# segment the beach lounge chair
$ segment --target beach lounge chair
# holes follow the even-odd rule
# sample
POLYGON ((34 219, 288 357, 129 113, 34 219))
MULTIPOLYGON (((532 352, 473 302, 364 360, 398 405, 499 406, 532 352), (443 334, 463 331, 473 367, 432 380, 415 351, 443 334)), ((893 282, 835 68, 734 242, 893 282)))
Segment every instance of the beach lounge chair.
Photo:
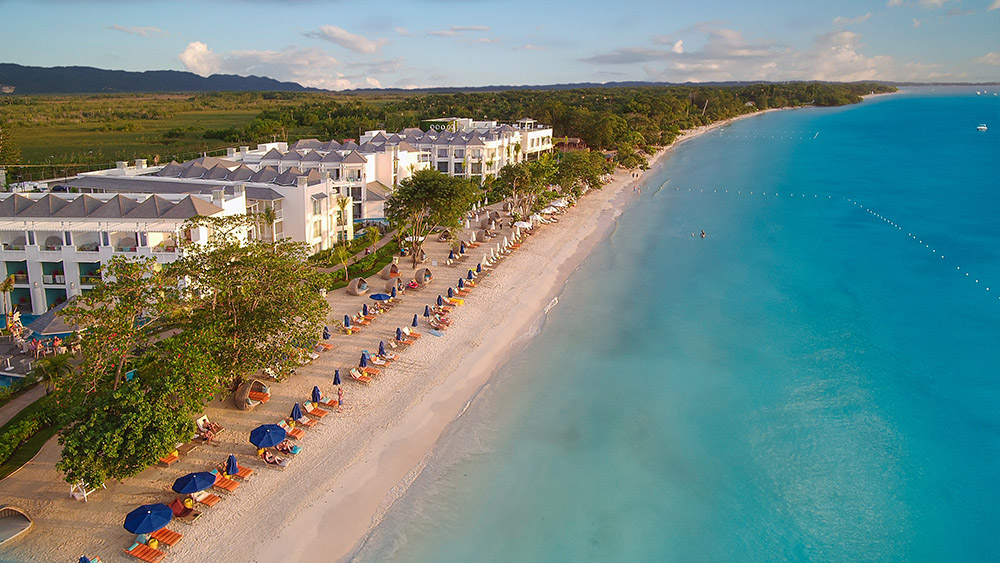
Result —
POLYGON ((310 401, 303 404, 303 408, 306 414, 321 419, 330 413, 330 412, 320 408, 315 404, 310 401))
POLYGON ((283 469, 287 467, 290 460, 286 458, 281 458, 266 450, 261 450, 259 458, 263 462, 270 467, 279 469, 283 469))
POLYGON ((406 337, 404 333, 400 329, 398 336, 402 337, 400 338, 393 339, 396 343, 402 345, 409 346, 415 343, 415 340, 410 339, 406 337))
POLYGON ((234 401, 237 407, 243 410, 250 410, 263 403, 266 403, 270 398, 270 390, 263 382, 257 379, 251 379, 242 383, 234 395, 234 401))
POLYGON ((191 493, 191 498, 195 501, 210 507, 218 503, 222 498, 218 496, 204 491, 198 491, 200 492, 191 493))
POLYGON ((378 356, 369 355, 369 362, 375 366, 384 367, 388 366, 389 362, 385 360, 378 356))
POLYGON ((210 472, 216 476, 216 480, 213 486, 229 493, 234 493, 239 487, 240 483, 234 480, 224 477, 218 469, 214 469, 210 472))
POLYGON ((207 415, 204 415, 197 419, 196 423, 199 433, 211 432, 213 435, 218 436, 225 428, 220 424, 210 421, 207 415))
POLYGON ((317 352, 323 352, 333 350, 334 346, 330 344, 321 342, 316 344, 314 348, 317 352))
POLYGON ((309 428, 313 427, 317 423, 317 419, 310 418, 303 413, 303 416, 295 420, 298 426, 309 428))
POLYGON ((273 448, 279 453, 295 456, 302 451, 301 447, 297 445, 293 445, 287 439, 279 443, 273 448))
POLYGON ((366 326, 370 325, 370 320, 363 316, 360 313, 351 318, 352 327, 355 325, 366 326))
POLYGON ((286 435, 290 438, 297 440, 305 436, 305 432, 303 429, 290 426, 285 420, 282 420, 277 423, 286 431, 286 435))
POLYGON ((363 373, 357 368, 351 368, 350 375, 354 380, 367 384, 373 381, 371 377, 363 373))
POLYGON ((201 512, 189 507, 185 506, 182 499, 179 497, 172 501, 169 505, 173 513, 173 520, 188 524, 191 524, 201 516, 201 512))
POLYGON ((380 354, 378 357, 388 362, 392 362, 397 360, 399 358, 398 355, 386 351, 386 353, 384 354, 380 354))
MULTIPOLYGON (((254 471, 253 469, 237 464, 237 468, 238 470, 236 474, 229 476, 232 477, 238 478, 244 481, 253 475, 254 471)), ((222 462, 217 468, 221 471, 225 471, 226 466, 226 462, 222 462)))
POLYGON ((370 366, 367 366, 363 368, 358 368, 365 374, 369 376, 377 376, 381 374, 381 370, 370 366))
POLYGON ((163 457, 159 458, 159 463, 163 466, 167 467, 180 460, 179 453, 176 449, 167 455, 163 457))
POLYGON ((408 327, 404 327, 403 329, 402 327, 402 332, 408 336, 414 339, 418 339, 422 337, 422 335, 420 334, 408 327))
POLYGON ((148 535, 150 538, 155 539, 160 543, 169 546, 174 546, 183 538, 183 534, 172 531, 166 528, 162 528, 148 535))
POLYGON ((165 553, 141 543, 135 542, 132 546, 124 551, 127 554, 149 563, 157 563, 165 557, 165 553))
POLYGON ((321 396, 319 403, 324 406, 332 408, 336 408, 339 407, 339 401, 336 399, 330 398, 323 396, 321 396))
POLYGON ((194 442, 190 442, 186 443, 177 445, 176 450, 180 456, 186 455, 198 448, 198 444, 194 442))

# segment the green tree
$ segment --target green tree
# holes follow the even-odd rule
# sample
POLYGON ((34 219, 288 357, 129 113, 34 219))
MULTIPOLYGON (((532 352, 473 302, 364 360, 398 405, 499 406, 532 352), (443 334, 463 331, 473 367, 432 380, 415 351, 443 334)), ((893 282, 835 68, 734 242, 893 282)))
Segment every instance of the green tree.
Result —
POLYGON ((0 301, 2 301, 3 309, 3 313, 6 317, 7 312, 11 309, 11 305, 9 304, 10 292, 13 291, 15 283, 15 279, 13 275, 9 275, 3 282, 0 282, 0 301))
POLYGON ((435 170, 421 170, 401 182, 386 202, 386 215, 390 220, 404 228, 414 237, 412 245, 413 264, 415 268, 422 251, 423 239, 435 225, 447 228, 457 227, 460 225, 463 214, 467 212, 480 194, 479 190, 464 178, 450 177, 435 170))
POLYGON ((275 224, 277 221, 277 214, 273 207, 269 205, 265 205, 264 209, 258 216, 260 224, 268 226, 268 236, 266 241, 272 243, 276 242, 275 224))
POLYGON ((70 354, 65 353, 44 358, 36 362, 34 367, 33 372, 45 386, 46 394, 51 393, 55 388, 56 384, 73 371, 70 354))
MULTIPOLYGON (((336 199, 336 203, 340 213, 338 217, 338 225, 341 227, 347 227, 347 219, 346 212, 347 208, 352 202, 351 198, 344 196, 338 196, 336 199)), ((346 230, 344 233, 343 240, 346 240, 346 230)), ((338 239, 341 239, 340 235, 338 235, 338 239)))

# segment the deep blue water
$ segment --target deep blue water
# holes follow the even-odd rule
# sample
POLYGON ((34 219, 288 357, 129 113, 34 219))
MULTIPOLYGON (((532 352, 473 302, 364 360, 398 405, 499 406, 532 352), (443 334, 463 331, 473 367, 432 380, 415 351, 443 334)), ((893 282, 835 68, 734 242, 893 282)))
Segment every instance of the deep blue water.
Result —
POLYGON ((617 228, 574 274, 538 336, 504 367, 437 447, 428 466, 370 537, 357 558, 365 561, 1000 561, 1000 220, 1000 99, 966 90, 914 90, 844 108, 785 111, 746 119, 684 144, 647 176, 640 203, 624 213, 617 228), (994 126, 986 134, 974 130, 981 121, 994 126))

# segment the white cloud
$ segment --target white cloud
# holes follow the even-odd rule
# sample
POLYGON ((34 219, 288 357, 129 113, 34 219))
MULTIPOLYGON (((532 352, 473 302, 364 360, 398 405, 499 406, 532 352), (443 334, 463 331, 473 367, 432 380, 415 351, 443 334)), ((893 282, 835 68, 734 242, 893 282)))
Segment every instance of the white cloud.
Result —
POLYGON ((187 70, 196 74, 203 76, 207 76, 217 73, 221 67, 221 60, 206 44, 196 41, 190 43, 178 57, 187 70))
POLYGON ((991 11, 995 10, 1000 9, 1000 0, 994 0, 991 5, 987 8, 987 11, 991 11))
POLYGON ((855 24, 862 23, 866 21, 871 17, 872 13, 870 12, 860 16, 853 18, 840 17, 836 17, 832 22, 836 25, 850 25, 855 24))
POLYGON ((428 32, 429 35, 445 37, 454 37, 462 34, 465 32, 486 32, 490 30, 490 26, 481 26, 477 25, 471 26, 458 26, 452 25, 448 29, 440 30, 433 30, 428 32))
POLYGON ((408 29, 404 27, 395 27, 395 32, 399 35, 404 37, 408 37, 412 36, 412 35, 408 29))
POLYGON ((889 7, 894 7, 898 6, 903 5, 903 0, 888 0, 887 5, 889 7))
POLYGON ((920 4, 923 6, 935 8, 940 8, 946 3, 952 0, 920 0, 920 4))
POLYGON ((362 36, 351 33, 339 27, 331 25, 321 25, 318 31, 306 32, 306 36, 319 38, 339 45, 350 50, 361 53, 369 54, 377 52, 387 41, 383 39, 373 41, 362 36))
POLYGON ((544 47, 531 44, 526 44, 519 46, 513 47, 513 50, 528 51, 540 51, 547 49, 544 47))
POLYGON ((130 27, 113 24, 105 26, 110 29, 124 32, 133 35, 141 37, 147 37, 164 36, 168 34, 165 31, 157 27, 130 27))
POLYGON ((682 53, 684 52, 683 45, 683 40, 677 40, 673 45, 671 49, 671 52, 678 54, 682 53))
POLYGON ((996 66, 1000 65, 1000 52, 989 52, 981 57, 974 59, 974 62, 987 65, 996 66))

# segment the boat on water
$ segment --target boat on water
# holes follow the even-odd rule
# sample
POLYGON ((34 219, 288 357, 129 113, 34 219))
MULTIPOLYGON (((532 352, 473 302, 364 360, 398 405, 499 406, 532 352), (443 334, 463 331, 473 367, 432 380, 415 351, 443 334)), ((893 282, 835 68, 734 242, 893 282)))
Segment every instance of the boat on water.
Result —
POLYGON ((987 131, 988 128, 986 124, 979 124, 977 128, 978 131, 987 131))

